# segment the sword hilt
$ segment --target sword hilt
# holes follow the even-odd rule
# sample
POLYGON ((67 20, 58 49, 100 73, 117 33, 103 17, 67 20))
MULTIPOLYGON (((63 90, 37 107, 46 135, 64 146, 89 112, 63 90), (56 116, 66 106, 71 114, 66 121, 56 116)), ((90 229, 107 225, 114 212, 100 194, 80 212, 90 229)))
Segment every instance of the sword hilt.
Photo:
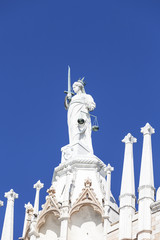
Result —
MULTIPOLYGON (((65 95, 66 94, 70 93, 68 91, 64 91, 65 95)), ((72 91, 71 94, 73 97, 75 95, 72 91)))

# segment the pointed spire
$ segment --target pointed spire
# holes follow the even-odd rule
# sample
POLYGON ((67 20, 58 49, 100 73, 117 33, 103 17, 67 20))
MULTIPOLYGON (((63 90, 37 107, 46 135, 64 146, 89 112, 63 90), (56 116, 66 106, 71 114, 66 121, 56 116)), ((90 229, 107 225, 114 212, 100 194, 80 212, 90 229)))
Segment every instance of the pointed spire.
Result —
POLYGON ((125 150, 124 157, 123 170, 121 186, 121 191, 120 196, 124 195, 125 194, 131 194, 135 195, 135 191, 134 174, 133 156, 133 143, 136 143, 137 141, 137 139, 133 137, 129 132, 122 141, 123 142, 125 143, 125 150))
POLYGON ((16 194, 13 190, 12 188, 9 192, 5 193, 5 197, 7 198, 7 204, 5 216, 2 232, 2 235, 1 240, 13 240, 13 231, 14 215, 14 200, 18 198, 18 194, 16 194))
POLYGON ((137 139, 133 137, 129 132, 122 141, 123 142, 125 143, 125 149, 124 158, 123 169, 121 186, 120 201, 120 209, 119 230, 119 238, 120 240, 125 239, 131 239, 132 237, 132 218, 135 212, 135 187, 134 174, 133 153, 133 143, 137 143, 137 139))
POLYGON ((143 145, 142 156, 141 165, 140 178, 139 187, 146 185, 150 185, 150 186, 154 187, 153 169, 152 151, 151 136, 151 135, 155 133, 154 127, 153 129, 149 123, 148 123, 143 127, 141 129, 141 133, 143 133, 143 145))
POLYGON ((138 218, 138 240, 151 239, 152 226, 151 225, 151 209, 150 207, 154 200, 154 191, 155 193, 154 185, 153 168, 152 151, 151 136, 155 131, 148 122, 142 129, 141 127, 141 131, 143 134, 143 146, 141 164, 139 187, 138 192, 139 190, 139 198, 138 202, 139 206, 138 207, 139 211, 138 218))
POLYGON ((37 181, 36 185, 35 183, 33 187, 34 188, 36 189, 36 193, 34 205, 34 214, 37 215, 38 215, 39 209, 39 195, 40 191, 44 186, 44 184, 39 181, 41 180, 37 181))

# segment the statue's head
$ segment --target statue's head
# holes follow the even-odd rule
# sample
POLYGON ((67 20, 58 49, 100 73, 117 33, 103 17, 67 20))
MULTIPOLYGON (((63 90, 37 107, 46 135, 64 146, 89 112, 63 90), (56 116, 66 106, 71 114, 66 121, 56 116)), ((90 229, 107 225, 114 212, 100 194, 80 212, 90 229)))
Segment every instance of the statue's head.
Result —
POLYGON ((80 79, 76 82, 74 82, 73 86, 72 86, 75 93, 79 92, 80 91, 83 93, 85 93, 85 89, 84 88, 85 84, 83 80, 85 79, 83 78, 81 79, 80 79))

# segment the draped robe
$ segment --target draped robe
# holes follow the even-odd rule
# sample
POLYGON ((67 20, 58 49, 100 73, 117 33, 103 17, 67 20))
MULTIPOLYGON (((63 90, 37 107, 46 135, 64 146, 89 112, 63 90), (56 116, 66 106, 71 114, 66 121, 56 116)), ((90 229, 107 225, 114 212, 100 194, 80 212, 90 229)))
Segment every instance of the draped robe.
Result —
POLYGON ((81 93, 74 96, 73 96, 69 104, 68 113, 68 122, 69 136, 69 140, 70 144, 72 144, 79 141, 81 143, 88 148, 88 150, 92 153, 93 153, 93 149, 92 145, 91 134, 92 129, 91 128, 91 120, 89 112, 94 110, 94 109, 96 105, 91 95, 85 93, 81 93), (84 119, 84 124, 80 124, 78 123, 78 119, 84 119))

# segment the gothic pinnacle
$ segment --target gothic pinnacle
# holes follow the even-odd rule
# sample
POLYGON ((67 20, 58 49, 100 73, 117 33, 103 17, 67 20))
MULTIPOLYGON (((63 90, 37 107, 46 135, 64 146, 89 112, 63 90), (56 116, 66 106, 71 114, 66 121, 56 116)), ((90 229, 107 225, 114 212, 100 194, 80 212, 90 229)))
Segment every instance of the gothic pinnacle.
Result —
POLYGON ((18 198, 18 194, 16 194, 13 190, 12 188, 9 192, 5 193, 5 197, 7 198, 7 205, 6 209, 4 222, 2 231, 2 235, 1 240, 13 240, 13 233, 14 217, 14 200, 18 198))
POLYGON ((124 161, 123 166, 122 180, 121 184, 120 203, 120 210, 119 231, 119 240, 126 239, 131 239, 132 237, 132 216, 134 215, 135 211, 135 189, 134 174, 133 153, 133 143, 137 143, 137 139, 133 137, 129 132, 122 141, 123 142, 125 143, 124 161))
POLYGON ((151 239, 152 226, 151 225, 151 209, 150 207, 154 200, 154 183, 153 168, 152 151, 151 136, 155 131, 148 122, 142 129, 141 127, 141 133, 143 133, 143 146, 141 164, 139 187, 138 192, 139 190, 139 197, 138 204, 139 202, 138 210, 139 208, 138 221, 138 240, 151 239))
POLYGON ((39 209, 39 194, 42 187, 43 189, 44 185, 44 184, 40 182, 40 179, 36 184, 35 183, 33 187, 36 189, 36 193, 34 205, 34 214, 37 215, 38 215, 39 209))
POLYGON ((122 177, 121 188, 121 192, 120 194, 121 196, 125 194, 131 194, 135 195, 135 191, 134 174, 133 156, 133 143, 136 143, 137 141, 137 139, 133 137, 129 132, 122 141, 123 142, 125 143, 125 150, 124 157, 123 170, 122 177))

